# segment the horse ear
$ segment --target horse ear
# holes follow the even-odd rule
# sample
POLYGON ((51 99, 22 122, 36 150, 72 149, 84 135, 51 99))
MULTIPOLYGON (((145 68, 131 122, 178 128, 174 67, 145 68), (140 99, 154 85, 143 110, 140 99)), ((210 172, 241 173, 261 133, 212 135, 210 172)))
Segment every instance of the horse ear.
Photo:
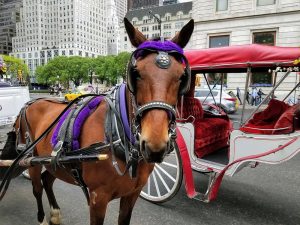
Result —
POLYGON ((172 42, 176 43, 178 45, 182 48, 184 48, 188 42, 193 32, 194 28, 194 21, 192 18, 181 30, 181 31, 176 34, 176 35, 172 40, 172 42))
POLYGON ((142 43, 148 39, 137 29, 131 24, 127 18, 124 18, 125 29, 126 29, 128 35, 131 42, 134 47, 137 47, 142 43))

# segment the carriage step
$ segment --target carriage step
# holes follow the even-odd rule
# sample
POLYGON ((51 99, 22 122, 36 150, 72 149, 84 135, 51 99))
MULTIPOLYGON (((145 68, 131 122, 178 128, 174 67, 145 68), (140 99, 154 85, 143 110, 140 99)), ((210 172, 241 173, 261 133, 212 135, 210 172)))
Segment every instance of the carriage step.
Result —
POLYGON ((209 203, 210 201, 207 195, 208 194, 205 194, 197 192, 197 194, 192 198, 194 199, 205 203, 209 203))

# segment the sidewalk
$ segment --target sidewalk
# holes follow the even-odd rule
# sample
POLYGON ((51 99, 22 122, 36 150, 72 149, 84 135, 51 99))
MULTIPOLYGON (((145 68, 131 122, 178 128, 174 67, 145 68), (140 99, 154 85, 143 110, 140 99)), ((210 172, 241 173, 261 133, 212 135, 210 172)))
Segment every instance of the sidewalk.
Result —
MULTIPOLYGON (((252 109, 253 110, 257 108, 258 106, 253 105, 253 106, 247 103, 246 102, 245 109, 252 109)), ((261 105, 259 109, 265 109, 268 105, 269 104, 265 104, 261 105)), ((243 105, 239 105, 239 109, 242 109, 243 107, 243 105)))

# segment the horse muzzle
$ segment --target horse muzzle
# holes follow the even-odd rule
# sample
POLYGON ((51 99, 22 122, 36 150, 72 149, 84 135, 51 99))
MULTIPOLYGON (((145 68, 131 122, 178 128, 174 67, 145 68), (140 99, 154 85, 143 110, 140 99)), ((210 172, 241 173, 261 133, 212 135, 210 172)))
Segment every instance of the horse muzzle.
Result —
POLYGON ((141 146, 140 151, 142 155, 146 162, 151 163, 161 163, 169 149, 169 144, 167 143, 158 147, 155 147, 145 141, 141 141, 141 146))

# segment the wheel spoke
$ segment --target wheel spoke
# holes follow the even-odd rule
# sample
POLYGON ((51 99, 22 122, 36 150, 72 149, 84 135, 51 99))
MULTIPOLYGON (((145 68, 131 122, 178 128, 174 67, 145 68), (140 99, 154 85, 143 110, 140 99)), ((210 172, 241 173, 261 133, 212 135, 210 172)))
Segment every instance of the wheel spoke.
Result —
POLYGON ((166 156, 165 160, 161 164, 156 164, 152 172, 148 178, 147 184, 146 184, 141 192, 140 196, 146 200, 155 203, 161 203, 167 201, 171 199, 175 196, 179 189, 181 185, 182 181, 182 164, 178 147, 176 146, 175 151, 166 156))
POLYGON ((161 175, 159 171, 155 168, 154 169, 154 170, 163 184, 167 191, 170 192, 170 189, 161 175))
POLYGON ((155 166, 159 169, 167 176, 174 182, 176 182, 175 178, 173 177, 165 170, 160 166, 158 165, 155 166))
POLYGON ((159 188, 156 177, 155 173, 153 173, 153 178, 154 182, 158 197, 162 197, 161 196, 159 188))
POLYGON ((152 175, 150 175, 147 182, 147 194, 150 195, 150 193, 151 195, 150 190, 151 176, 152 175))
POLYGON ((173 168, 177 168, 176 164, 166 163, 168 162, 162 162, 162 164, 173 168))

